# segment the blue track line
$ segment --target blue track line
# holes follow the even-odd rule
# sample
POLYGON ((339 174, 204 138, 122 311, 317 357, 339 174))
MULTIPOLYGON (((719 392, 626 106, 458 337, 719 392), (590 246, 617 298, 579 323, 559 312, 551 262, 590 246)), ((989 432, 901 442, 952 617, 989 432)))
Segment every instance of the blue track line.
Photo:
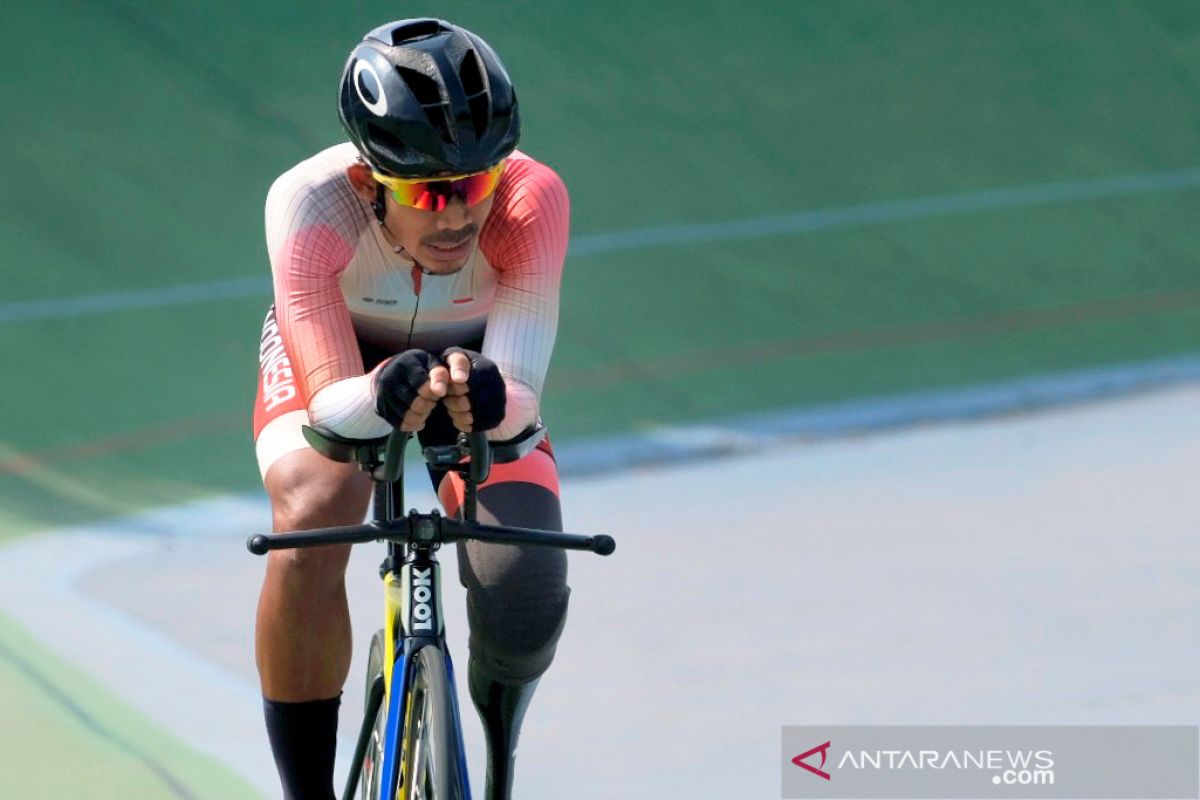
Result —
POLYGON ((196 800, 196 795, 162 763, 142 749, 120 735, 72 699, 66 692, 47 677, 44 672, 5 645, 0 641, 0 660, 6 661, 66 712, 91 732, 148 769, 168 788, 172 796, 186 800, 196 800))
POLYGON ((1200 381, 1200 353, 1155 360, 1075 370, 944 390, 895 394, 812 407, 760 413, 616 436, 554 442, 556 458, 563 476, 590 476, 649 466, 661 466, 725 455, 740 455, 792 442, 831 439, 897 429, 920 424, 966 421, 1082 403, 1200 381))

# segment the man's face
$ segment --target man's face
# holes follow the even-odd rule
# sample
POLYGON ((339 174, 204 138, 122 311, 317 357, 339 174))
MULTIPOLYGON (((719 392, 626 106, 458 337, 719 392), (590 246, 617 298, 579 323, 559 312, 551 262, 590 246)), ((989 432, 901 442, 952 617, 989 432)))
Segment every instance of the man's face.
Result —
MULTIPOLYGON (((398 203, 385 188, 384 194, 386 206, 386 235, 429 273, 446 275, 456 273, 464 267, 478 243, 478 236, 492 208, 494 195, 470 207, 457 195, 440 211, 425 211, 398 203)), ((356 162, 348 168, 347 175, 356 194, 368 205, 376 200, 378 186, 366 163, 356 162)))
POLYGON ((385 192, 387 209, 386 228, 410 256, 429 273, 445 275, 456 273, 464 267, 477 245, 479 234, 492 207, 494 195, 473 206, 468 206, 462 198, 455 196, 442 211, 425 211, 397 203, 390 193, 385 192))

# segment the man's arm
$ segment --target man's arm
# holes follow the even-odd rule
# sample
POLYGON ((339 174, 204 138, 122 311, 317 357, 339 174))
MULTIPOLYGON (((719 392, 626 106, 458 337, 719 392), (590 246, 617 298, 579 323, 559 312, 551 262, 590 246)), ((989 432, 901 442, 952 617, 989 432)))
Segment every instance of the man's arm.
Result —
POLYGON ((496 363, 506 381, 507 413, 502 423, 488 435, 495 441, 514 437, 537 420, 541 394, 556 335, 562 272, 569 238, 569 200, 565 185, 553 170, 532 160, 515 160, 513 169, 522 170, 512 197, 504 199, 503 217, 486 231, 484 245, 488 247, 498 278, 494 306, 489 315, 482 354, 496 363))
POLYGON ((347 306, 338 279, 354 255, 352 242, 363 217, 352 195, 338 192, 336 185, 309 182, 301 172, 301 166, 278 178, 269 192, 265 212, 266 233, 273 278, 277 322, 312 424, 351 438, 371 438, 387 434, 392 427, 375 413, 369 375, 363 375, 363 364, 347 306))

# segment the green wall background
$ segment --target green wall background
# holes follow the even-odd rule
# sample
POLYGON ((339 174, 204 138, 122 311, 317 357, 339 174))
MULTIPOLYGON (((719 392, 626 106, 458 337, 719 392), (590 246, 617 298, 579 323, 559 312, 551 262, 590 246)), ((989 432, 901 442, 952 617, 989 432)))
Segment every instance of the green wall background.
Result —
MULTIPOLYGON (((0 201, 6 304, 266 275, 261 203, 273 176, 340 137, 333 97, 344 54, 363 31, 397 14, 438 13, 479 31, 501 52, 519 88, 526 122, 523 149, 559 169, 571 191, 575 237, 682 223, 702 224, 967 191, 1193 168, 1200 140, 1200 9, 1186 2, 547 3, 114 2, 24 4, 7 12, 0 51, 4 181, 0 201)), ((569 257, 559 340, 544 403, 557 438, 634 431, 659 424, 1196 351, 1200 193, 1193 189, 724 241, 569 257)), ((0 352, 10 376, 2 400, 0 492, 5 530, 84 520, 154 503, 258 486, 248 432, 257 333, 268 296, 263 292, 185 305, 0 324, 0 352)))

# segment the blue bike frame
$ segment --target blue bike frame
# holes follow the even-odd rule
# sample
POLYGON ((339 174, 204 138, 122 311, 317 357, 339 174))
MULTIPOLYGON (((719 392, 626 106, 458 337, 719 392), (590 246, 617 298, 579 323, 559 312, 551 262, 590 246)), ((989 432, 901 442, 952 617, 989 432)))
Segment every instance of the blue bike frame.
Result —
POLYGON ((389 557, 383 564, 388 625, 385 629, 385 646, 391 650, 390 669, 385 670, 385 695, 388 708, 381 779, 381 787, 396 787, 399 779, 405 711, 412 688, 412 673, 416 654, 425 647, 435 646, 444 658, 449 684, 450 703, 460 782, 464 800, 470 800, 471 796, 452 660, 445 643, 440 586, 440 568, 432 549, 415 548, 405 555, 398 569, 394 569, 404 547, 389 542, 389 557))

